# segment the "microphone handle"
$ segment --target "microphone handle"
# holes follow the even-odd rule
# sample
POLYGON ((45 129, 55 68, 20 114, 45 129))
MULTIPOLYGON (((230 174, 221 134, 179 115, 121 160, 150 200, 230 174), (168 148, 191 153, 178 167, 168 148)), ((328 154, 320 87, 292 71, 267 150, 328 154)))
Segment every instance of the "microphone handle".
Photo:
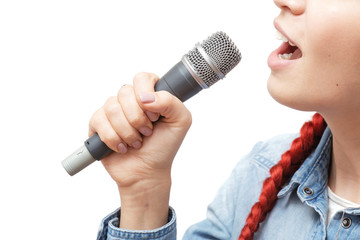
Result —
MULTIPOLYGON (((196 94, 203 89, 200 85, 194 78, 188 69, 181 60, 172 68, 156 83, 155 87, 155 91, 160 91, 164 90, 170 93, 175 96, 183 102, 190 98, 196 94)), ((68 157, 61 162, 63 166, 70 176, 74 175, 92 163, 96 160, 100 160, 106 156, 113 152, 106 144, 102 142, 98 134, 96 133, 93 135, 84 142, 84 146, 81 147, 68 157)))

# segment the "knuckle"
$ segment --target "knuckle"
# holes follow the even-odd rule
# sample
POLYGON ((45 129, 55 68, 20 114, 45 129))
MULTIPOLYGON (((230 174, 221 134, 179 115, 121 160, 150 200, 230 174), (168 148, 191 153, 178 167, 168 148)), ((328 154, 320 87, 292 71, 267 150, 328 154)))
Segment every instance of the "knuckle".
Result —
POLYGON ((164 91, 163 94, 163 101, 165 105, 166 103, 167 107, 172 106, 175 104, 176 104, 176 102, 178 99, 170 93, 166 91, 164 91))
POLYGON ((181 112, 179 121, 181 121, 185 127, 190 128, 190 127, 192 124, 192 115, 190 111, 186 108, 184 107, 182 111, 181 112))
POLYGON ((134 76, 133 80, 134 84, 135 82, 144 81, 151 81, 155 82, 158 78, 158 76, 157 75, 153 73, 144 72, 140 72, 138 73, 134 76))
POLYGON ((136 114, 128 116, 128 120, 130 124, 131 125, 136 128, 141 127, 139 126, 143 125, 144 121, 142 117, 142 116, 136 114))
POLYGON ((158 97, 161 99, 160 104, 163 105, 172 105, 174 102, 174 98, 177 98, 175 97, 170 93, 166 91, 160 91, 158 92, 157 93, 158 97))
POLYGON ((126 103, 127 99, 130 97, 131 97, 132 93, 134 90, 132 85, 126 84, 127 85, 123 85, 119 90, 116 97, 117 98, 117 102, 120 104, 124 102, 126 103))
POLYGON ((121 111, 120 107, 114 104, 110 104, 112 105, 108 105, 105 109, 107 115, 110 116, 115 116, 119 115, 119 114, 121 111))
POLYGON ((162 96, 162 100, 163 108, 164 113, 173 113, 177 116, 179 121, 181 121, 184 126, 189 128, 192 124, 192 115, 190 111, 181 103, 179 102, 181 101, 171 94, 167 92, 163 92, 162 96))
POLYGON ((102 119, 101 119, 99 111, 98 111, 94 113, 89 122, 90 129, 96 129, 98 125, 99 126, 102 122, 102 119))
POLYGON ((109 105, 113 104, 116 99, 116 97, 112 96, 108 98, 105 102, 104 106, 107 107, 105 106, 109 105))
POLYGON ((190 111, 188 110, 186 110, 186 114, 184 114, 185 118, 185 122, 189 128, 192 124, 192 115, 190 111))
POLYGON ((121 111, 120 105, 118 104, 117 97, 110 97, 106 102, 103 107, 105 114, 108 116, 118 115, 121 111))
POLYGON ((126 84, 123 85, 123 87, 122 85, 118 91, 118 96, 125 94, 127 92, 132 89, 132 85, 126 84))
POLYGON ((139 72, 135 74, 134 79, 134 80, 139 79, 147 78, 148 74, 149 73, 143 72, 139 72))

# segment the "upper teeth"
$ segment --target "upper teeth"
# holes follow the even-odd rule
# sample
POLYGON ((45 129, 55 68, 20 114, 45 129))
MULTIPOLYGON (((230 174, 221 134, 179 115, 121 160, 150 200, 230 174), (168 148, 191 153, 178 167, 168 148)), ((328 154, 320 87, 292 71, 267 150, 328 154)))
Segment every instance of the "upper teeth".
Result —
POLYGON ((276 31, 276 37, 278 40, 282 40, 283 42, 287 42, 292 46, 296 46, 296 45, 287 39, 283 34, 278 31, 276 31))

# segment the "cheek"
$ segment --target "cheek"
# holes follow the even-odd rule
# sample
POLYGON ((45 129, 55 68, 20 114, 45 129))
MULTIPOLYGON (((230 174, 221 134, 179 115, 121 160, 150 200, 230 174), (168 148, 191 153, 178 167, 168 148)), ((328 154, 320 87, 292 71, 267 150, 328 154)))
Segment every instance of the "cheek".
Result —
MULTIPOLYGON (((350 4, 354 1, 344 0, 343 5, 336 4, 329 0, 329 7, 324 7, 308 13, 308 22, 306 36, 305 57, 308 57, 306 63, 306 69, 311 70, 314 78, 319 79, 326 79, 329 85, 337 86, 341 84, 351 83, 352 81, 360 79, 360 30, 360 4, 350 4)), ((310 9, 315 9, 320 6, 314 6, 310 9)), ((311 1, 316 5, 318 1, 311 1)))
POLYGON ((304 55, 304 72, 307 73, 309 82, 322 84, 322 88, 318 93, 328 101, 324 102, 324 107, 340 107, 349 106, 348 103, 354 103, 354 96, 360 96, 360 30, 360 4, 358 3, 354 6, 350 5, 350 1, 344 1, 344 6, 335 8, 331 6, 323 8, 315 13, 308 13, 308 22, 306 36, 306 52, 304 55))

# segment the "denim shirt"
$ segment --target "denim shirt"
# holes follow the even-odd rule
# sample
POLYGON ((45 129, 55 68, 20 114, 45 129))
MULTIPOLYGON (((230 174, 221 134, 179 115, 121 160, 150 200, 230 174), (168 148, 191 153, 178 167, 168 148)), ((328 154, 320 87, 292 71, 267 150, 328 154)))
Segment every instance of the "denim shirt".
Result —
MULTIPOLYGON (((332 139, 331 131, 327 127, 317 148, 305 161, 279 193, 277 203, 268 215, 255 234, 253 239, 300 240, 341 240, 360 240, 360 209, 349 209, 339 212, 327 223, 328 202, 327 183, 329 166, 331 157, 332 139)), ((251 152, 239 161, 229 178, 220 189, 212 203, 208 207, 207 216, 205 220, 190 227, 184 235, 183 239, 187 240, 208 239, 237 239, 253 204, 258 201, 264 179, 270 176, 269 169, 279 161, 283 153, 290 148, 291 141, 299 135, 281 135, 267 141, 256 144, 251 152)), ((97 240, 121 240, 125 239, 170 240, 176 239, 176 217, 175 212, 170 206, 169 213, 169 220, 166 225, 158 229, 146 231, 132 231, 118 228, 120 213, 119 209, 109 215, 102 221, 97 240)))

